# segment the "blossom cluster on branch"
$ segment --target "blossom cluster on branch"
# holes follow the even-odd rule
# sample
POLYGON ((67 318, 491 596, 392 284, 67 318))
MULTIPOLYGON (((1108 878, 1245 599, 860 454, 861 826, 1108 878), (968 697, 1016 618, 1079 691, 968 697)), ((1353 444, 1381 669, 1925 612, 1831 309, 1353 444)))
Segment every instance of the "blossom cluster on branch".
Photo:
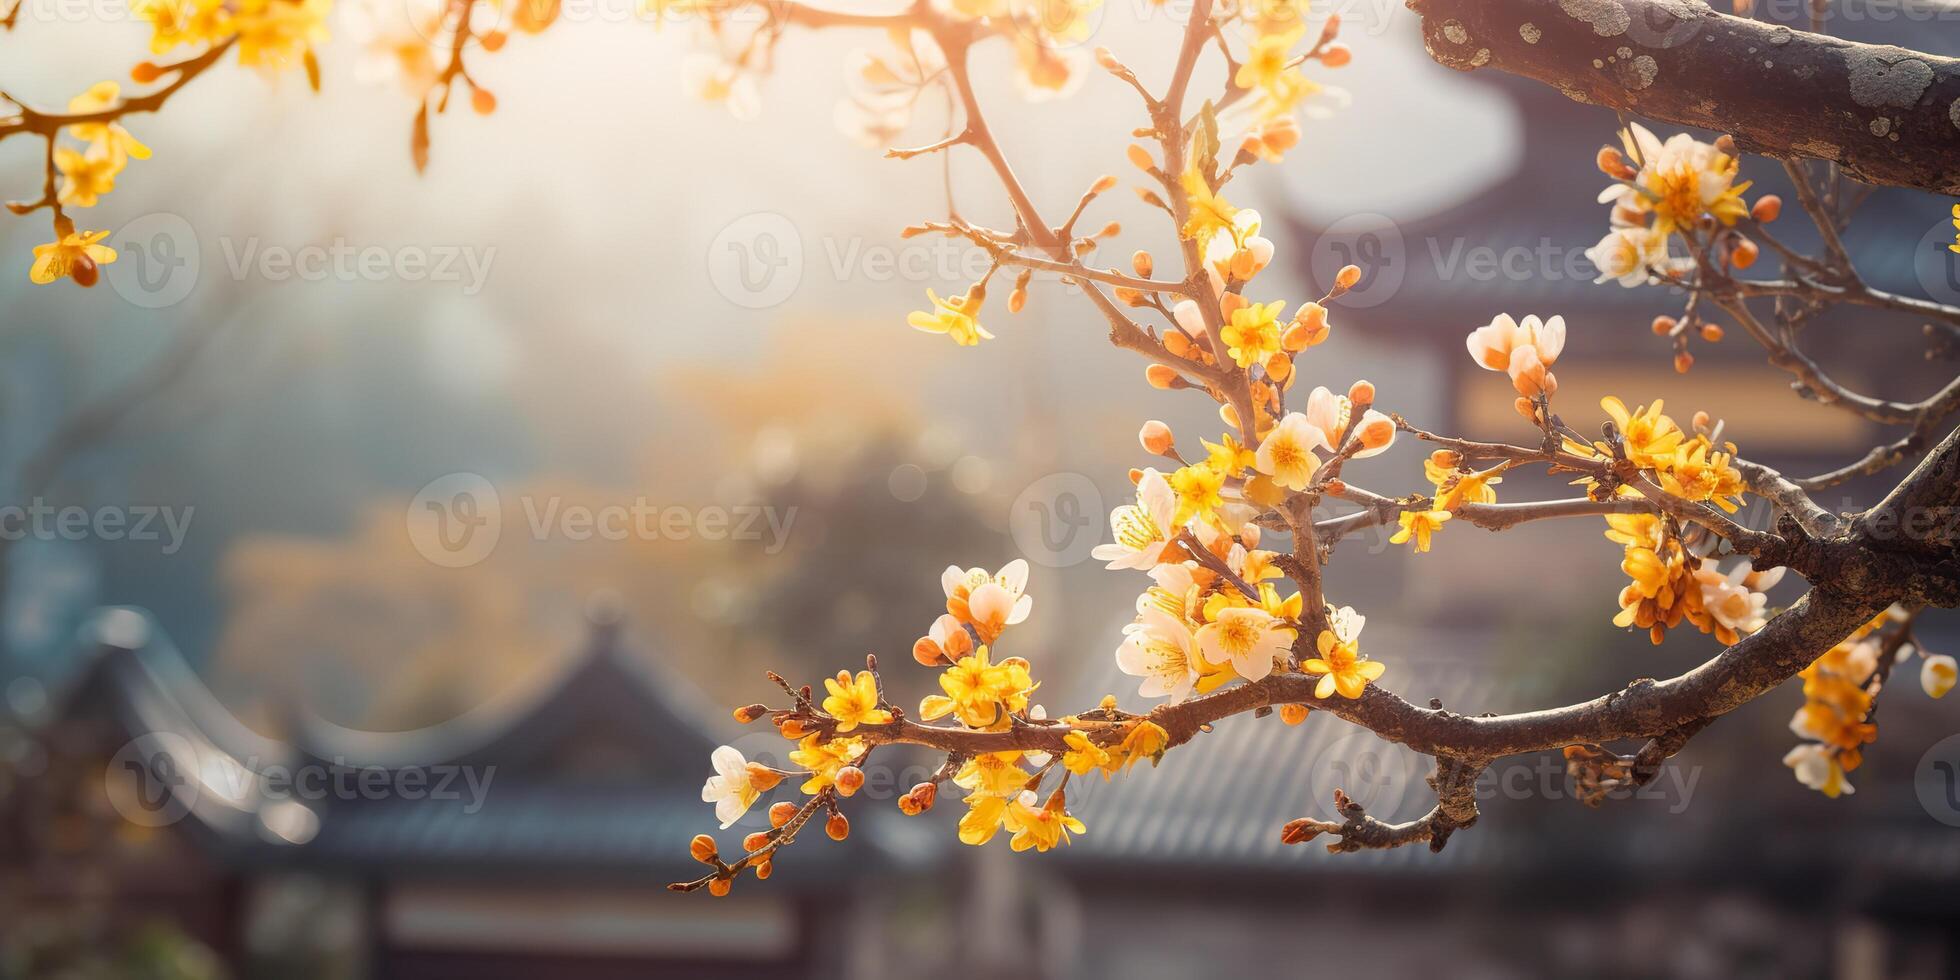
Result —
MULTIPOLYGON (((739 722, 769 721, 794 746, 782 770, 719 747, 702 793, 725 829, 792 779, 798 797, 769 804, 769 829, 746 835, 736 856, 701 834, 690 851, 709 870, 673 889, 727 894, 743 871, 764 879, 812 820, 841 840, 869 758, 883 746, 910 743, 944 754, 944 763, 897 802, 906 815, 932 810, 945 784, 961 792, 960 840, 978 846, 1004 834, 1015 850, 1050 851, 1089 829, 1067 797, 1071 779, 1125 776, 1236 714, 1275 714, 1293 726, 1325 713, 1435 757, 1436 807, 1414 821, 1389 825, 1337 793, 1338 822, 1301 818, 1278 829, 1287 844, 1329 836, 1332 851, 1444 844, 1477 819, 1474 780, 1496 757, 1560 749, 1585 798, 1644 779, 1718 717, 1801 673, 1807 703, 1791 726, 1805 741, 1786 760, 1803 782, 1836 796, 1874 735, 1874 700, 1894 664, 1917 650, 1911 624, 1923 608, 1960 606, 1960 546, 1947 531, 1904 542, 1876 535, 1873 523, 1915 509, 1960 508, 1960 433, 1934 438, 1960 406, 1960 379, 1916 403, 1857 392, 1835 381, 1800 346, 1798 328, 1827 308, 1905 312, 1960 330, 1960 309, 1874 290, 1853 269, 1839 234, 1858 198, 1842 177, 1786 161, 1800 203, 1824 242, 1821 256, 1795 251, 1770 232, 1782 201, 1748 193, 1734 140, 1655 135, 1631 122, 1599 157, 1612 227, 1591 253, 1608 281, 1685 290, 1683 315, 1656 318, 1682 372, 1692 368, 1689 337, 1720 341, 1716 310, 1754 339, 1804 396, 1909 433, 1835 472, 1795 480, 1742 456, 1720 420, 1697 411, 1684 427, 1659 402, 1608 398, 1565 419, 1555 369, 1569 338, 1563 315, 1500 315, 1464 328, 1466 352, 1523 419, 1516 444, 1436 434, 1379 407, 1384 393, 1366 379, 1331 385, 1314 355, 1364 271, 1348 265, 1318 298, 1276 298, 1263 276, 1278 249, 1233 183, 1250 167, 1276 165, 1303 144, 1302 118, 1325 89, 1307 73, 1348 63, 1335 15, 1310 30, 1307 0, 1194 0, 1155 85, 1107 49, 1082 50, 1098 0, 901 0, 873 9, 836 9, 790 0, 648 0, 654 18, 689 21, 701 45, 687 67, 689 88, 741 116, 754 115, 779 42, 792 27, 880 30, 887 46, 855 55, 839 127, 901 160, 971 151, 989 165, 1008 220, 984 225, 957 208, 903 230, 966 241, 987 255, 988 271, 955 295, 930 291, 908 325, 968 348, 998 338, 981 321, 997 274, 1007 283, 1006 313, 1024 310, 1037 272, 1069 284, 1098 313, 1114 346, 1143 356, 1151 389, 1196 393, 1218 405, 1219 431, 1182 440, 1162 421, 1143 422, 1138 439, 1151 464, 1130 471, 1136 497, 1110 514, 1112 540, 1093 552, 1111 568, 1148 576, 1113 656, 1154 707, 1128 712, 1114 698, 1053 718, 1036 702, 1038 658, 1007 652, 1033 607, 1027 563, 944 570, 945 604, 910 651, 941 689, 910 710, 890 700, 876 655, 813 686, 770 675, 785 701, 737 708, 739 722), (1366 528, 1396 526, 1390 541, 1427 553, 1451 525, 1501 531, 1531 520, 1602 518, 1627 576, 1612 622, 1661 642, 1684 622, 1728 647, 1693 672, 1544 712, 1473 716, 1409 703, 1381 686, 1393 663, 1362 650, 1363 613, 1336 601, 1328 576, 1339 541, 1366 528), (1099 259, 1124 233, 1120 222, 1077 228, 1121 179, 1094 179, 1058 224, 1021 182, 970 77, 970 51, 983 42, 1008 46, 1024 96, 1064 96, 1098 70, 1135 94, 1142 110, 1122 155, 1141 176, 1135 195, 1178 244, 1171 260, 1135 249, 1123 269, 1099 259), (1861 515, 1829 512, 1806 492, 1923 456, 1927 458, 1880 503, 1861 515), (1409 493, 1386 495, 1345 477, 1346 464, 1414 443, 1431 446, 1409 493), (1577 497, 1499 501, 1505 475, 1522 467, 1573 478, 1577 497), (927 143, 892 148, 933 95, 946 106, 943 134, 927 143), (1766 592, 1788 569, 1812 588, 1786 610, 1771 610, 1766 592), (1774 527, 1748 527, 1736 516, 1746 495, 1768 503, 1774 527), (1783 263, 1782 279, 1747 279, 1765 247, 1783 263), (1194 93, 1200 61, 1220 63, 1214 91, 1194 93), (1627 755, 1604 743, 1638 741, 1627 755)), ((97 232, 77 232, 65 209, 95 206, 128 161, 148 154, 120 120, 152 109, 235 47, 241 63, 271 70, 302 64, 314 84, 327 0, 159 0, 144 7, 159 54, 187 44, 199 52, 180 62, 137 65, 133 80, 162 87, 133 98, 104 82, 59 114, 16 104, 0 135, 38 134, 48 146, 44 197, 15 211, 51 210, 57 240, 37 251, 32 278, 89 284, 113 257, 97 232)), ((557 21, 556 0, 439 0, 399 21, 356 19, 371 49, 362 74, 398 81, 417 103, 409 149, 418 168, 429 159, 429 120, 462 81, 479 113, 497 106, 464 57, 504 47, 504 23, 535 34, 557 21)), ((1954 684, 1953 659, 1925 654, 1921 683, 1936 697, 1954 684)))

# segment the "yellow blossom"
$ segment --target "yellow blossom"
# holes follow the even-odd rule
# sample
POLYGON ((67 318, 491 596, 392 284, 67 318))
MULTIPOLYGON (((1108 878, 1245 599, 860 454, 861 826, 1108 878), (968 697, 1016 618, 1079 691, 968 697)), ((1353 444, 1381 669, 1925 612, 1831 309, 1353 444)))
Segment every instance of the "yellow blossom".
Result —
POLYGON ((960 659, 941 674, 940 684, 946 695, 932 695, 923 699, 920 708, 921 718, 931 721, 952 713, 964 724, 977 729, 991 728, 1006 721, 1003 710, 1010 715, 1026 709, 1029 695, 1038 685, 1032 681, 1026 660, 1011 658, 997 665, 991 663, 989 648, 981 645, 972 655, 960 659))
POLYGON ((333 0, 239 0, 234 18, 238 36, 237 46, 240 65, 275 71, 290 68, 309 52, 313 45, 326 41, 329 36, 325 23, 333 0))
POLYGON ((876 680, 870 670, 859 671, 854 680, 848 671, 840 671, 835 678, 826 678, 824 683, 829 695, 822 702, 822 709, 837 720, 836 732, 849 732, 861 724, 868 725, 888 724, 892 719, 891 712, 878 707, 879 697, 876 680))
POLYGON ((150 47, 153 53, 162 54, 180 45, 204 45, 227 37, 234 32, 231 13, 222 0, 137 0, 132 9, 135 16, 152 24, 150 47))
POLYGON ((1139 719, 1131 725, 1118 745, 1110 752, 1112 768, 1128 769, 1141 759, 1149 759, 1154 767, 1168 748, 1168 731, 1151 721, 1139 719))
POLYGON ((1180 526, 1195 517, 1210 518, 1217 507, 1223 503, 1221 493, 1226 476, 1206 463, 1200 463, 1179 468, 1170 475, 1169 482, 1177 497, 1177 506, 1172 523, 1180 526))
POLYGON ((839 771, 846 766, 855 764, 869 748, 861 737, 835 738, 819 743, 819 734, 813 733, 801 739, 797 748, 788 755, 792 763, 810 772, 810 776, 800 787, 801 792, 814 795, 827 787, 834 785, 839 771))
POLYGON ((1103 769, 1113 764, 1110 753, 1090 740, 1087 734, 1079 731, 1071 731, 1064 738, 1069 748, 1062 756, 1062 764, 1070 772, 1077 775, 1085 775, 1092 770, 1103 769))
POLYGON ((1243 247, 1242 232, 1235 226, 1233 221, 1238 209, 1212 191, 1205 177, 1194 167, 1181 174, 1180 183, 1187 200, 1189 216, 1181 231, 1182 237, 1209 243, 1219 231, 1231 234, 1236 247, 1243 247))
POLYGON ((1011 845, 1014 851, 1034 849, 1042 853, 1068 842, 1070 833, 1079 834, 1086 832, 1086 827, 1080 820, 1067 812, 1064 792, 1058 789, 1041 808, 1033 806, 1034 793, 1025 793, 1009 803, 1004 818, 1004 824, 1013 834, 1011 845))
POLYGON ((1390 539, 1390 543, 1399 544, 1414 541, 1414 550, 1418 553, 1429 552, 1433 533, 1454 516, 1447 510, 1406 511, 1397 518, 1400 528, 1390 539))
MULTIPOLYGON (((67 132, 75 138, 98 146, 108 157, 117 161, 117 170, 124 158, 147 159, 152 155, 150 149, 131 134, 119 122, 103 122, 80 123, 67 127, 67 132)), ((91 113, 112 108, 118 103, 120 96, 119 84, 104 80, 70 101, 68 108, 71 113, 91 113)))
POLYGON ((116 176, 123 168, 125 158, 114 156, 105 150, 94 148, 85 153, 63 147, 54 151, 54 160, 64 179, 58 197, 61 204, 73 207, 88 207, 96 204, 100 196, 113 190, 116 176))
POLYGON ((982 753, 966 761, 954 776, 953 783, 975 795, 1001 797, 1011 797, 1019 793, 1031 775, 1018 764, 1022 754, 1018 750, 992 753, 982 753))
POLYGON ((922 332, 945 334, 961 346, 976 346, 983 340, 995 339, 993 335, 978 323, 976 318, 984 300, 984 289, 976 285, 967 294, 943 299, 930 289, 926 290, 928 298, 933 307, 932 311, 915 311, 908 316, 908 324, 922 332))
POLYGON ((1361 696, 1367 684, 1379 678, 1386 669, 1381 662, 1362 659, 1358 649, 1358 637, 1366 620, 1349 607, 1343 607, 1330 615, 1330 628, 1322 630, 1316 640, 1319 657, 1306 660, 1300 665, 1304 672, 1323 675, 1315 689, 1315 697, 1325 699, 1337 693, 1344 698, 1355 699, 1361 696))
POLYGON ((100 266, 115 262, 117 255, 113 249, 99 243, 108 236, 109 231, 79 232, 70 229, 56 241, 34 247, 34 260, 30 270, 30 281, 39 284, 50 283, 65 276, 73 278, 78 285, 93 286, 98 279, 100 266))
POLYGON ((1239 366, 1244 368, 1256 363, 1261 363, 1280 350, 1280 332, 1278 317, 1284 306, 1282 300, 1263 304, 1251 303, 1234 310, 1228 323, 1223 326, 1221 336, 1228 346, 1228 353, 1239 366))

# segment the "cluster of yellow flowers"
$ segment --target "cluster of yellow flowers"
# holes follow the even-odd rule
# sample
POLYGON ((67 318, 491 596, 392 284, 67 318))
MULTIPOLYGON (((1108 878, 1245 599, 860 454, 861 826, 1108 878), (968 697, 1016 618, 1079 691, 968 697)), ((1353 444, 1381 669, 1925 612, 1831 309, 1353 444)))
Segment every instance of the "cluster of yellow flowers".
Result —
MULTIPOLYGON (((1720 441, 1720 426, 1712 423, 1705 413, 1696 413, 1692 436, 1664 413, 1661 399, 1630 412, 1619 398, 1607 395, 1600 403, 1615 425, 1626 459, 1654 476, 1660 488, 1672 496, 1694 502, 1709 502, 1729 513, 1737 512, 1747 484, 1733 463, 1737 450, 1733 442, 1720 441)), ((1563 441, 1566 452, 1606 460, 1616 459, 1614 446, 1602 440, 1589 445, 1568 438, 1563 441)), ((1601 490, 1595 483, 1590 489, 1596 496, 1601 490)))
MULTIPOLYGON (((56 146, 51 158, 62 180, 56 196, 55 241, 35 247, 30 280, 41 285, 67 277, 84 286, 92 286, 99 278, 99 267, 116 260, 114 249, 100 243, 108 231, 79 232, 61 209, 93 207, 114 188, 116 178, 132 159, 149 159, 152 151, 118 122, 111 120, 70 125, 64 133, 84 146, 56 146)), ((70 101, 68 108, 71 113, 97 113, 118 104, 121 87, 105 80, 70 101)))
POLYGON ((1917 652, 1922 656, 1920 683, 1928 697, 1942 698, 1955 686, 1957 671, 1954 657, 1917 651, 1900 637, 1888 642, 1882 631, 1908 629, 1909 617, 1897 606, 1880 613, 1801 672, 1805 703, 1791 719, 1790 730, 1805 741, 1786 754, 1784 761, 1800 782, 1833 798, 1855 791, 1846 775, 1861 766, 1863 745, 1876 741, 1877 731, 1871 717, 1874 700, 1885 677, 1917 652))
MULTIPOLYGON (((1723 258, 1738 269, 1752 266, 1759 253, 1755 243, 1730 229, 1751 211, 1742 198, 1750 182, 1736 183, 1740 158, 1726 136, 1711 144, 1679 132, 1664 142, 1636 122, 1620 132, 1623 148, 1603 147, 1596 158, 1599 168, 1616 182, 1600 193, 1599 202, 1613 205, 1610 232, 1586 254, 1600 270, 1599 281, 1616 280, 1629 287, 1645 284, 1656 271, 1665 274, 1676 271, 1675 260, 1669 259, 1669 235, 1711 235, 1723 258)), ((1758 215, 1760 221, 1775 217, 1771 213, 1758 215)), ((1773 211, 1778 205, 1772 202, 1762 210, 1773 211)))

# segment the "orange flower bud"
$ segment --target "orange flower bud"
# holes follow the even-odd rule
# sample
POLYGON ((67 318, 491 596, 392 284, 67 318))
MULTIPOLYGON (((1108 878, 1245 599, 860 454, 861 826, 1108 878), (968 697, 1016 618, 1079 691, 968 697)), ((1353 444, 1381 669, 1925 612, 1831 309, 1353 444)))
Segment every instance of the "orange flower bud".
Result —
POLYGON ((1275 381, 1284 382, 1292 376, 1293 364, 1288 354, 1281 352, 1272 354, 1265 362, 1265 368, 1267 375, 1275 381))
POLYGON ((1282 338, 1282 348, 1292 352, 1297 352, 1318 344, 1326 339, 1330 332, 1327 309, 1317 302, 1308 302, 1298 310, 1282 338))
POLYGON ((751 704, 736 708, 733 713, 734 719, 741 724, 751 723, 767 712, 767 706, 760 704, 751 704))
POLYGON ((917 784, 904 796, 899 801, 900 811, 909 816, 915 816, 931 809, 936 801, 937 787, 934 782, 922 782, 917 784))
POLYGON ((1345 44, 1335 43, 1327 46, 1322 52, 1321 60, 1327 68, 1340 68, 1350 63, 1352 56, 1351 51, 1345 44))
POLYGON ((773 859, 764 859, 753 866, 757 880, 767 880, 773 872, 773 859))
POLYGON ((1113 289, 1116 300, 1124 305, 1132 307, 1139 307, 1145 305, 1145 297, 1140 291, 1127 287, 1118 286, 1113 289))
POLYGON ((1759 247, 1750 239, 1744 237, 1738 239, 1733 247, 1732 258, 1733 265, 1739 269, 1746 269, 1754 265, 1759 255, 1759 247))
POLYGON ((732 882, 728 879, 718 879, 709 882, 708 889, 711 895, 715 897, 724 897, 730 893, 732 886, 732 882))
POLYGON ((1300 818, 1289 822, 1283 826, 1281 837, 1282 843, 1288 845, 1295 845, 1310 841, 1319 835, 1320 831, 1311 818, 1300 818))
POLYGON ((1138 144, 1131 144, 1127 151, 1129 161, 1138 168, 1147 171, 1153 170, 1155 166, 1154 161, 1145 148, 1138 144))
POLYGON ((771 806, 768 812, 768 816, 772 827, 780 828, 796 815, 799 809, 797 805, 788 801, 779 801, 771 806))
POLYGON ((1358 283, 1363 271, 1356 265, 1350 264, 1343 267, 1337 274, 1335 282, 1338 289, 1343 290, 1351 289, 1358 283))
POLYGON ((1773 222, 1780 216, 1782 201, 1778 195, 1766 194, 1759 198, 1751 208, 1751 215, 1757 222, 1766 224, 1773 222))
POLYGON ((1012 314, 1018 314, 1024 308, 1027 297, 1027 292, 1025 288, 1017 285, 1010 293, 1008 304, 1008 311, 1012 314))
POLYGON ((862 769, 856 766, 845 766, 839 770, 835 778, 835 785, 839 795, 847 798, 854 795, 864 785, 865 775, 862 769))
POLYGON ((1137 250, 1132 257, 1132 268, 1137 276, 1143 278, 1149 278, 1154 270, 1154 259, 1147 250, 1137 250))
POLYGON ((1177 371, 1167 365, 1159 364, 1152 364, 1146 370, 1146 379, 1151 386, 1161 389, 1168 390, 1174 387, 1181 379, 1177 371))
POLYGON ((487 115, 495 111, 497 104, 494 94, 485 88, 477 87, 472 90, 472 107, 478 114, 487 115))
POLYGON ((478 40, 485 51, 493 53, 501 49, 507 39, 505 32, 493 30, 482 35, 478 40))
POLYGON ((706 864, 713 864, 718 858, 718 848, 713 838, 705 834, 697 834, 692 839, 690 845, 690 853, 694 860, 706 864))
POLYGON ((1143 474, 1143 469, 1132 467, 1127 473, 1127 477, 1133 485, 1140 484, 1143 474))
POLYGON ((1106 70, 1113 71, 1119 70, 1121 66, 1107 46, 1098 46, 1094 53, 1098 64, 1106 70))
POLYGON ((1347 486, 1343 480, 1336 478, 1328 481, 1325 485, 1326 494, 1333 496, 1339 496, 1344 495, 1347 491, 1347 486))
POLYGON ((1674 367, 1677 372, 1684 374, 1689 371, 1694 361, 1693 355, 1687 351, 1683 350, 1677 352, 1674 357, 1674 367))
POLYGON ((1236 407, 1230 404, 1224 404, 1220 406, 1220 416, 1226 425, 1236 428, 1240 426, 1238 413, 1236 407))
POLYGON ((1738 149, 1732 135, 1726 133, 1719 136, 1714 143, 1715 148, 1719 151, 1732 157, 1738 155, 1738 149))
POLYGON ((1163 340, 1166 349, 1176 356, 1189 357, 1192 347, 1190 339, 1180 330, 1165 332, 1163 340))
POLYGON ((1518 397, 1514 402, 1514 409, 1529 422, 1535 425, 1538 421, 1535 403, 1530 398, 1518 397))
POLYGON ((132 80, 140 84, 147 84, 155 81, 161 74, 161 68, 151 61, 144 61, 134 65, 130 72, 132 80))
POLYGON ((1446 469, 1454 469, 1462 464, 1462 455, 1455 450, 1440 449, 1430 453, 1430 461, 1438 467, 1446 469))
POLYGON ((770 836, 767 832, 758 831, 745 836, 743 840, 743 847, 746 852, 754 852, 769 844, 770 836))
POLYGON ((1366 380, 1358 380, 1351 386, 1348 397, 1355 406, 1365 406, 1373 404, 1376 394, 1374 386, 1366 380))
POLYGON ((1709 414, 1704 410, 1698 410, 1692 418, 1692 426, 1697 431, 1707 431, 1712 424, 1712 420, 1709 414))
POLYGON ((1309 714, 1309 709, 1303 704, 1288 703, 1279 706, 1279 714, 1284 724, 1291 726, 1299 725, 1305 721, 1309 714))
POLYGON ((796 719, 785 719, 779 727, 780 734, 787 739, 799 739, 809 733, 802 722, 796 719))
POLYGON ((1112 189, 1117 185, 1118 179, 1113 175, 1103 175, 1093 184, 1090 190, 1090 194, 1102 194, 1112 189))
POLYGON ((1711 322, 1702 324, 1700 328, 1700 334, 1703 340, 1712 343, 1719 342, 1725 335, 1724 329, 1717 324, 1711 322))
POLYGON ((1167 424, 1157 420, 1149 420, 1141 428, 1139 434, 1140 442, 1146 451, 1156 455, 1166 455, 1174 446, 1174 434, 1167 424))
POLYGON ((841 813, 833 812, 826 821, 825 828, 827 834, 832 840, 841 841, 847 839, 850 831, 850 825, 848 819, 841 813))

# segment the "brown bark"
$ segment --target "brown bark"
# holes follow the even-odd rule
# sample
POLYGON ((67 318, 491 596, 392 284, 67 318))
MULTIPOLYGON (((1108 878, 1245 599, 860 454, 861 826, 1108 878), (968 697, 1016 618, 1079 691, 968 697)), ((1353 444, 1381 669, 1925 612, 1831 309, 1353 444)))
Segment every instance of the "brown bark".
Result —
POLYGON ((1960 60, 1889 46, 1860 44, 1715 12, 1696 0, 1407 0, 1421 18, 1425 46, 1436 62, 1461 70, 1489 67, 1539 80, 1573 99, 1667 122, 1731 133, 1743 150, 1782 158, 1806 157, 1835 161, 1858 180, 1960 194, 1960 60))

